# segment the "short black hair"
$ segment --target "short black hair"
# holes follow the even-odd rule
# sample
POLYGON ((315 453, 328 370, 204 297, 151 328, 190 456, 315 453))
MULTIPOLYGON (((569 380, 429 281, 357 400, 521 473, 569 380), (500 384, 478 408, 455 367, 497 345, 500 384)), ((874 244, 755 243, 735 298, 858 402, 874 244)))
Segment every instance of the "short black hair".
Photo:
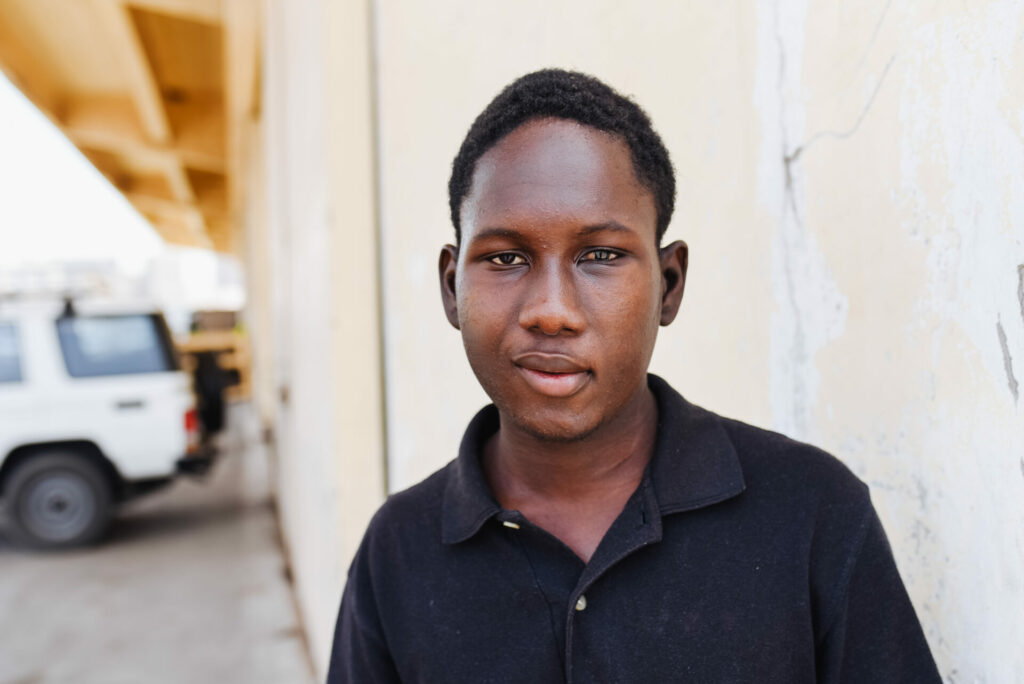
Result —
POLYGON ((449 206, 457 244, 461 239, 460 211, 463 201, 470 190, 476 163, 481 156, 511 132, 528 121, 549 117, 570 120, 621 137, 628 146, 638 181, 653 194, 657 213, 656 240, 659 245, 673 213, 675 200, 675 175, 668 152, 647 115, 639 105, 596 78, 579 72, 556 69, 544 69, 524 75, 510 84, 495 97, 473 122, 453 162, 449 186, 449 206))

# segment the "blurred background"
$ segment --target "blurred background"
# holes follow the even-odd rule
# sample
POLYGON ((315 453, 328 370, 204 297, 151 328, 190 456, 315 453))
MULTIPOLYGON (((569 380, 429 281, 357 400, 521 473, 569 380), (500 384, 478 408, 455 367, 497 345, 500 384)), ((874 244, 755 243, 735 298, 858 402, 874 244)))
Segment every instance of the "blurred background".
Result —
POLYGON ((0 0, 0 265, 0 682, 303 682, 323 679, 344 574, 368 519, 387 494, 413 484, 452 458, 467 420, 486 401, 439 306, 435 267, 440 245, 452 240, 446 192, 450 163, 471 120, 504 85, 529 70, 552 65, 591 72, 644 105, 673 155, 680 193, 668 237, 690 243, 690 273, 681 316, 663 332, 651 367, 697 404, 823 446, 868 483, 942 674, 948 683, 1024 681, 1024 407, 1024 5, 1018 2, 774 0, 735 2, 301 0, 0 0))

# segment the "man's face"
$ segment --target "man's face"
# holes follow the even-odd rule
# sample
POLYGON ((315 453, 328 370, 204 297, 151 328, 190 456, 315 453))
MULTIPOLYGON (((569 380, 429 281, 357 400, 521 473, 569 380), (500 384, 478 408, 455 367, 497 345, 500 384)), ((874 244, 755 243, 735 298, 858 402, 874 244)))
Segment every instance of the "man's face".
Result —
POLYGON ((671 321, 678 307, 685 266, 685 245, 678 243, 659 251, 656 241, 656 211, 652 195, 636 179, 628 146, 615 136, 563 119, 540 119, 516 128, 478 160, 471 188, 461 209, 462 242, 459 248, 446 247, 441 256, 442 290, 450 321, 460 329, 471 368, 501 413, 503 430, 508 423, 542 439, 562 441, 582 439, 613 420, 646 391, 646 374, 659 324, 671 321))

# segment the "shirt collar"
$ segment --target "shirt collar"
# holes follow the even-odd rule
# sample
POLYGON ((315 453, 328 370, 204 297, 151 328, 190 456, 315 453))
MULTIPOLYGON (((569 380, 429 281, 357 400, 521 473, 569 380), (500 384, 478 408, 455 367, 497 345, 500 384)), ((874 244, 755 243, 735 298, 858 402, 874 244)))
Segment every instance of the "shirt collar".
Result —
MULTIPOLYGON (((741 493, 745 486, 738 456, 718 416, 688 402, 660 377, 648 374, 648 384, 657 401, 659 414, 655 449, 645 477, 650 479, 662 515, 697 509, 728 499, 741 493)), ((480 463, 483 446, 499 427, 499 415, 495 405, 487 405, 472 419, 462 439, 458 457, 449 467, 449 475, 444 496, 442 519, 442 541, 447 544, 459 543, 473 536, 487 520, 502 510, 491 494, 480 463)))

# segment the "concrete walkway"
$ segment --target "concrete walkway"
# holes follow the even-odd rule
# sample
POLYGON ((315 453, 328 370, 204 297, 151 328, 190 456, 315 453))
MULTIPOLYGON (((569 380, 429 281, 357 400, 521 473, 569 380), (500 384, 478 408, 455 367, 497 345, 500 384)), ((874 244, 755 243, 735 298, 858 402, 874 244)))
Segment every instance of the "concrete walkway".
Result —
POLYGON ((181 481, 122 510, 106 543, 96 549, 54 554, 29 553, 10 547, 0 523, 0 684, 167 684, 312 683, 311 665, 295 609, 267 487, 267 456, 259 443, 250 407, 244 404, 232 407, 232 430, 226 435, 222 460, 204 481, 181 481))

